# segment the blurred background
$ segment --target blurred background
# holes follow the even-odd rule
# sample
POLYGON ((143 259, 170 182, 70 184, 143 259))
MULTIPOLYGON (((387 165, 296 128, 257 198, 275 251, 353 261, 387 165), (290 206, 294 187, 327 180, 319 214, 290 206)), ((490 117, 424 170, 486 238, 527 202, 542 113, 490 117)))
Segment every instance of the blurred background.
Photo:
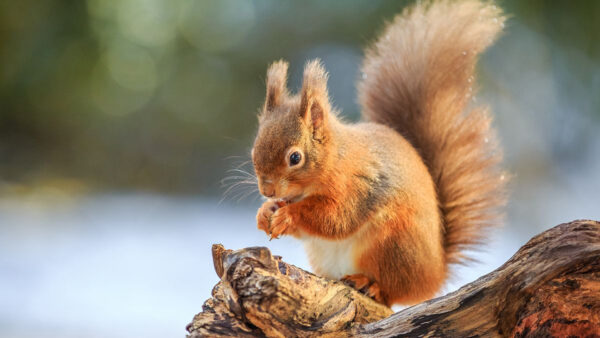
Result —
MULTIPOLYGON (((354 91, 363 49, 392 17, 411 1, 314 1, 292 2, 259 1, 123 0, 53 1, 23 0, 0 3, 0 337, 180 337, 216 282, 210 255, 210 244, 219 242, 232 249, 263 244, 292 264, 309 268, 300 243, 288 238, 270 242, 255 227, 254 215, 261 200, 252 187, 232 186, 236 181, 225 177, 245 175, 228 169, 252 170, 244 161, 248 159, 257 123, 255 115, 264 98, 264 76, 268 63, 283 58, 291 62, 290 88, 297 90, 304 61, 320 56, 330 73, 330 91, 334 102, 351 121, 360 117, 354 91)), ((506 225, 494 233, 483 253, 476 254, 481 263, 460 269, 445 291, 450 291, 498 267, 534 234, 559 223, 582 218, 600 219, 600 1, 559 2, 505 0, 498 4, 511 15, 504 36, 482 58, 479 69, 480 90, 475 100, 492 106, 506 155, 506 166, 513 175, 506 225)))

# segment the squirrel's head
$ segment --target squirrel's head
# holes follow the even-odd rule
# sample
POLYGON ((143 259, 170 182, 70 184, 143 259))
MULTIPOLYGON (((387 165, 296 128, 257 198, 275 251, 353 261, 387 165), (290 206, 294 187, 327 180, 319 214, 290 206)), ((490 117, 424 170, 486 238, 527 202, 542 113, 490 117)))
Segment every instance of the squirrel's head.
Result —
POLYGON ((329 124, 336 118, 332 115, 327 90, 327 74, 319 61, 316 60, 306 63, 301 92, 295 95, 290 95, 286 84, 288 65, 284 60, 273 63, 267 71, 265 104, 259 116, 259 128, 252 152, 252 159, 258 181, 260 193, 266 197, 274 199, 280 199, 286 202, 296 202, 309 195, 318 184, 318 179, 328 158, 327 146, 330 139, 329 124))

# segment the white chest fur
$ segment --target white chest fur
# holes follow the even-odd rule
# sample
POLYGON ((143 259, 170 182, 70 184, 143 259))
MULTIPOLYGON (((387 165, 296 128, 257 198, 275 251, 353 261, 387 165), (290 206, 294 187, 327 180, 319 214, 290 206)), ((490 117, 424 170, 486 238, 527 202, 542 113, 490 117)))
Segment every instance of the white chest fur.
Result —
POLYGON ((343 240, 331 240, 310 236, 304 235, 302 239, 312 267, 316 273, 332 279, 339 279, 346 275, 359 273, 355 265, 355 261, 358 256, 357 248, 360 247, 358 241, 362 239, 359 232, 343 240))

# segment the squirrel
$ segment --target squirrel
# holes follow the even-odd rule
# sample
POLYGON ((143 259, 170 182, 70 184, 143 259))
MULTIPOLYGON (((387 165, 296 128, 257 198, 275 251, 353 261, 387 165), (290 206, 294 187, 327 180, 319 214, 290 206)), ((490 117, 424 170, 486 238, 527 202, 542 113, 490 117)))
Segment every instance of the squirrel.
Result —
POLYGON ((344 122, 331 104, 327 88, 328 75, 318 59, 305 64, 301 89, 295 95, 289 92, 286 85, 288 62, 276 61, 267 70, 265 103, 258 115, 259 126, 251 154, 260 192, 267 199, 257 212, 257 226, 272 238, 289 234, 303 241, 314 272, 325 277, 341 280, 383 304, 413 304, 434 297, 450 274, 448 266, 470 261, 463 251, 485 242, 486 230, 501 223, 506 181, 501 165, 502 157, 488 109, 473 104, 474 69, 478 56, 498 37, 506 19, 498 7, 475 0, 442 0, 434 2, 419 2, 395 17, 372 46, 366 50, 361 76, 357 86, 363 121, 355 123, 344 122))

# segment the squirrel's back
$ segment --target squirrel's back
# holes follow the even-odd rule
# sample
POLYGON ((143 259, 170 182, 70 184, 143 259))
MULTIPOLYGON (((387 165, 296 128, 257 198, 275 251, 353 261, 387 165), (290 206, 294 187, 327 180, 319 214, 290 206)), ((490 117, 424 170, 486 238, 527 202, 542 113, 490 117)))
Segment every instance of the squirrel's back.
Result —
POLYGON ((359 98, 365 119, 390 126, 404 136, 418 151, 428 168, 436 186, 444 227, 444 246, 447 263, 461 263, 465 258, 460 252, 481 242, 486 228, 499 223, 500 208, 505 202, 505 177, 499 165, 502 158, 491 123, 491 118, 486 108, 473 106, 474 82, 474 68, 479 55, 493 42, 502 29, 505 19, 498 7, 473 0, 450 1, 444 0, 417 4, 396 17, 366 54, 362 69, 363 75, 359 85, 359 98))

